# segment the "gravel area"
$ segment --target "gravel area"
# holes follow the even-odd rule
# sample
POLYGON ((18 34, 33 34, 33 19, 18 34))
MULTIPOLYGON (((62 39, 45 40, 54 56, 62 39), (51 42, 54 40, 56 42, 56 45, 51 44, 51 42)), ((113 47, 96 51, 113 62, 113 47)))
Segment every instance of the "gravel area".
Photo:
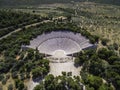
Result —
POLYGON ((74 66, 74 62, 73 61, 62 63, 50 63, 50 73, 48 74, 53 74, 55 76, 63 75, 61 74, 64 70, 64 72, 72 72, 72 76, 79 76, 80 75, 80 71, 82 67, 76 67, 74 66))

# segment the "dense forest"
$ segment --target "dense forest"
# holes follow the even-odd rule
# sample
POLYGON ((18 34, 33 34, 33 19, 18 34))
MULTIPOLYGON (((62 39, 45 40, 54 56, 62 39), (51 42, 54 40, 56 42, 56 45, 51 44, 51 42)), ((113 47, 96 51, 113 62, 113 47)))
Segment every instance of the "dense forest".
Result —
MULTIPOLYGON (((17 0, 0 0, 0 6, 11 6, 24 5, 35 5, 44 4, 57 3, 69 3, 72 1, 70 0, 19 0, 21 1, 17 0)), ((118 0, 72 0, 76 2, 80 1, 84 2, 85 1, 89 1, 98 3, 109 4, 120 5, 120 1, 118 0)))
MULTIPOLYGON (((100 8, 100 10, 95 10, 98 12, 93 12, 92 13, 92 9, 88 10, 89 6, 80 10, 76 10, 78 16, 79 14, 81 19, 83 16, 86 21, 84 21, 80 19, 81 24, 78 28, 78 24, 74 23, 74 19, 75 18, 70 15, 75 14, 74 10, 70 8, 58 8, 55 10, 59 10, 65 12, 65 14, 68 20, 65 21, 59 20, 54 21, 54 20, 47 18, 49 20, 53 22, 40 23, 39 25, 38 25, 27 28, 24 26, 31 23, 36 22, 41 22, 47 19, 40 16, 21 12, 16 12, 8 10, 0 10, 0 36, 2 35, 3 36, 12 31, 20 27, 22 29, 18 32, 12 33, 11 35, 6 38, 1 39, 0 42, 0 90, 5 90, 4 88, 4 87, 8 88, 6 90, 27 90, 27 86, 25 82, 27 80, 31 80, 29 79, 35 80, 40 77, 45 79, 38 84, 34 89, 35 90, 69 90, 67 89, 74 90, 81 90, 83 89, 83 85, 85 85, 86 89, 87 90, 120 90, 120 59, 119 54, 120 56, 120 50, 119 48, 120 44, 116 43, 114 39, 110 39, 106 34, 106 39, 102 36, 98 36, 99 32, 96 33, 98 34, 94 34, 89 31, 90 28, 82 26, 86 22, 85 26, 90 25, 94 25, 95 27, 104 25, 109 32, 110 32, 113 26, 117 25, 119 26, 119 13, 119 7, 117 10, 115 7, 111 8, 112 4, 107 10, 106 7, 99 5, 101 6, 97 8, 100 8), (74 64, 77 68, 82 66, 82 70, 80 72, 80 76, 71 78, 72 73, 71 72, 67 73, 66 72, 62 72, 62 76, 58 76, 56 77, 52 75, 46 75, 49 73, 50 69, 49 65, 50 61, 45 59, 43 54, 40 54, 38 50, 37 50, 22 48, 21 47, 25 45, 29 45, 31 40, 39 35, 53 31, 54 30, 69 30, 75 33, 80 33, 84 36, 89 39, 91 43, 99 45, 97 46, 99 47, 92 49, 82 50, 82 51, 76 54, 75 55, 75 59, 74 64), (114 12, 113 16, 108 12, 113 12, 114 10, 114 12), (106 25, 111 26, 109 30, 106 25), (108 42, 111 41, 113 40, 112 44, 108 42), (104 12, 105 11, 107 11, 107 14, 104 12), (105 9, 102 9, 100 7, 104 8, 105 8, 105 9)), ((5 5, 19 5, 23 5, 23 3, 28 5, 32 4, 32 5, 40 4, 37 2, 43 3, 64 2, 69 2, 69 0, 64 1, 62 0, 54 0, 47 2, 49 0, 45 0, 41 2, 38 0, 34 0, 32 3, 31 0, 25 0, 26 4, 23 0, 22 1, 12 0, 7 2, 7 0, 0 0, 0 4, 5 5)), ((119 0, 103 0, 97 0, 96 2, 106 3, 113 4, 117 3, 117 1, 119 5, 119 0)), ((113 35, 117 31, 119 31, 119 27, 118 28, 118 29, 115 28, 116 31, 113 29, 112 36, 109 37, 114 37, 120 35, 118 34, 120 33, 113 35)), ((101 28, 102 35, 106 33, 105 32, 103 28, 101 28)), ((92 28, 93 33, 94 32, 99 30, 95 28, 92 28)), ((92 6, 92 7, 96 9, 96 7, 92 6)), ((93 1, 95 0, 90 0, 93 1)), ((33 9, 32 12, 33 14, 33 9)))
POLYGON ((12 26, 16 26, 16 28, 18 24, 26 24, 27 23, 28 24, 32 22, 34 22, 32 21, 39 18, 34 15, 29 14, 27 13, 17 12, 9 10, 0 10, 0 29, 3 28, 12 26))
MULTIPOLYGON (((37 50, 30 49, 26 50, 22 50, 20 46, 24 44, 27 45, 29 44, 31 39, 37 37, 37 35, 41 35, 39 34, 50 32, 54 30, 70 30, 74 32, 82 32, 80 33, 88 38, 91 38, 94 42, 99 39, 94 36, 93 36, 84 29, 79 29, 73 24, 69 23, 65 24, 59 23, 58 24, 52 23, 44 23, 39 25, 38 25, 35 27, 27 28, 29 29, 24 28, 20 31, 13 34, 7 38, 0 40, 0 76, 0 83, 1 81, 2 85, 6 85, 6 84, 11 77, 13 82, 14 80, 14 83, 12 83, 12 88, 17 88, 18 90, 22 90, 26 88, 26 87, 24 84, 24 80, 32 78, 32 79, 36 79, 38 77, 45 77, 45 76, 49 71, 49 61, 44 59, 43 58, 44 55, 40 54, 39 53, 37 50), (84 32, 85 31, 87 32, 84 32)), ((11 87, 11 83, 8 87, 9 88, 11 87)), ((79 85, 76 86, 79 88, 81 88, 77 86, 79 85)), ((75 82, 74 79, 73 82, 75 82)), ((76 84, 78 84, 77 82, 76 84)))
MULTIPOLYGON (((81 72, 81 76, 84 84, 89 88, 88 90, 91 88, 94 88, 95 90, 99 90, 100 86, 102 86, 102 82, 101 84, 100 82, 98 86, 96 82, 96 85, 93 85, 93 82, 89 81, 91 80, 95 80, 93 79, 97 80, 97 77, 96 79, 94 78, 95 79, 91 78, 94 76, 103 78, 104 79, 107 81, 109 86, 114 85, 114 87, 118 90, 120 89, 120 74, 119 76, 120 71, 119 69, 120 67, 119 62, 120 64, 119 60, 120 62, 120 57, 118 56, 117 55, 115 52, 110 49, 102 48, 101 48, 97 50, 93 49, 84 50, 84 52, 80 52, 77 56, 76 61, 75 59, 75 63, 77 66, 81 65, 79 66, 83 65, 83 68, 81 72), (92 76, 90 76, 91 74, 92 76)), ((106 90, 104 86, 104 89, 102 87, 101 90, 105 90, 106 90)), ((110 88, 107 90, 111 90, 110 88)))
POLYGON ((9 10, 0 10, 0 37, 1 37, 9 33, 10 32, 15 30, 16 29, 21 28, 26 25, 37 22, 41 20, 40 17, 39 17, 35 15, 27 14, 29 13, 17 12, 9 10))
MULTIPOLYGON (((58 90, 67 90, 68 88, 74 90, 81 90, 82 86, 80 82, 81 82, 86 86, 87 90, 106 90, 106 88, 109 90, 113 90, 113 86, 112 85, 118 90, 120 89, 120 77, 119 72, 120 74, 119 67, 120 67, 119 63, 120 59, 115 52, 111 51, 110 47, 107 49, 103 48, 96 50, 97 49, 89 50, 85 50, 81 52, 76 55, 75 65, 78 66, 82 65, 83 67, 82 71, 81 72, 81 79, 78 77, 70 78, 71 74, 69 73, 62 72, 63 76, 53 77, 55 76, 51 75, 45 76, 48 74, 49 70, 49 61, 42 58, 45 56, 41 54, 36 50, 30 49, 25 50, 21 50, 21 45, 26 44, 24 45, 29 45, 31 39, 36 37, 41 34, 50 32, 54 30, 70 30, 77 33, 80 33, 88 38, 92 41, 92 43, 98 42, 99 38, 100 37, 94 36, 92 35, 83 28, 77 28, 77 26, 71 23, 65 23, 67 24, 61 23, 57 23, 51 22, 53 23, 45 23, 35 26, 37 27, 32 27, 27 29, 25 28, 21 31, 13 34, 8 38, 0 40, 0 53, 1 57, 0 62, 0 82, 4 85, 12 78, 13 83, 8 86, 8 88, 11 88, 20 90, 27 89, 26 85, 24 84, 24 80, 32 78, 33 80, 39 77, 45 77, 45 81, 41 82, 40 85, 36 86, 34 90, 42 90, 40 89, 47 90, 56 90, 55 88, 59 88, 58 90), (108 83, 104 83, 102 79, 104 79, 108 83)), ((103 45, 105 45, 104 42, 103 45)))

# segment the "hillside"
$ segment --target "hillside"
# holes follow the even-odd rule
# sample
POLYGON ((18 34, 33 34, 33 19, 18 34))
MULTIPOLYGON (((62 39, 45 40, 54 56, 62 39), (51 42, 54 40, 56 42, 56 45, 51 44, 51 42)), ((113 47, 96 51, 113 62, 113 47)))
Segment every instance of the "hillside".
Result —
POLYGON ((89 1, 98 3, 109 4, 120 5, 120 0, 0 0, 0 6, 16 6, 20 5, 18 6, 23 5, 35 5, 44 4, 57 3, 68 3, 72 1, 76 1, 74 2, 79 1, 89 1))
MULTIPOLYGON (((95 0, 90 0, 92 2, 87 2, 88 0, 84 0, 85 2, 72 2, 69 0, 20 0, 0 0, 0 90, 62 90, 120 90, 120 5, 118 0, 114 0, 115 2, 108 0, 105 1, 101 0, 96 0, 96 1, 100 3, 94 3, 95 0), (51 2, 53 4, 47 4, 51 2)), ((83 1, 81 0, 75 0, 78 1, 83 1)))

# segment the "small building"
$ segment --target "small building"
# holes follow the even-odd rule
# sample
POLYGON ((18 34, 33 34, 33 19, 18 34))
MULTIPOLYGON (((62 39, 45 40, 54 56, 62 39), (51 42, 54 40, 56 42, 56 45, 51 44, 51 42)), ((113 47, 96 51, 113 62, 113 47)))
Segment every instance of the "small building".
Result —
POLYGON ((63 16, 61 16, 51 19, 55 21, 56 19, 57 21, 62 20, 63 21, 67 20, 67 17, 63 16))

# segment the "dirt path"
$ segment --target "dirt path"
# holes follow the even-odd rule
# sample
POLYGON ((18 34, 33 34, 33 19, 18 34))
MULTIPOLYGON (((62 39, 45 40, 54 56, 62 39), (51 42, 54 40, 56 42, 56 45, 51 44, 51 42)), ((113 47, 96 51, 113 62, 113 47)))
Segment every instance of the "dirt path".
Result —
MULTIPOLYGON (((42 23, 52 22, 49 20, 43 20, 45 21, 34 23, 29 25, 23 26, 26 28, 33 27, 42 23)), ((0 40, 4 38, 6 38, 12 34, 16 32, 18 32, 22 30, 22 28, 17 28, 19 29, 16 29, 13 31, 1 37, 0 36, 0 40)))

